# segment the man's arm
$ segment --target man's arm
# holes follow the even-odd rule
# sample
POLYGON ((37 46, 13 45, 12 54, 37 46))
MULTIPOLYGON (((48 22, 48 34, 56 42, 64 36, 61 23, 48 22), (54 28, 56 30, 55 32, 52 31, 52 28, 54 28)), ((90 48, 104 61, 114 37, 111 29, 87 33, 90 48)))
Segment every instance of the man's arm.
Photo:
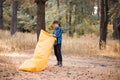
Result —
POLYGON ((55 37, 60 37, 62 34, 62 29, 60 29, 56 30, 56 32, 52 35, 55 37))

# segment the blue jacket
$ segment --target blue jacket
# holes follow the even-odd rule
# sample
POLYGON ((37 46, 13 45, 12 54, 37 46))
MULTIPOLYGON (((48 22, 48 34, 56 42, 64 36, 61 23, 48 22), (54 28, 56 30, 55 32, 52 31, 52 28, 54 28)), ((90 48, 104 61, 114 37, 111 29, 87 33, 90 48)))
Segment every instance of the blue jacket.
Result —
POLYGON ((55 27, 53 34, 55 38, 56 36, 56 40, 55 45, 63 43, 62 42, 62 35, 63 31, 61 27, 59 25, 56 29, 55 27))

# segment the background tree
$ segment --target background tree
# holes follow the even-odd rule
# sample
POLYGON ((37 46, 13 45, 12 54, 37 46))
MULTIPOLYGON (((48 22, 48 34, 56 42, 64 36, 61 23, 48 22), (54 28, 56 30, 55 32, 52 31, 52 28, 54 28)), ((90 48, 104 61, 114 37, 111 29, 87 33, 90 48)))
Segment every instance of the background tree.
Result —
POLYGON ((70 30, 69 31, 69 36, 73 36, 72 33, 73 35, 72 28, 72 10, 73 2, 71 0, 69 3, 69 23, 68 21, 69 25, 70 29, 69 27, 70 30))
POLYGON ((60 0, 57 0, 57 4, 58 14, 57 13, 58 17, 58 21, 60 21, 60 9, 59 11, 60 7, 59 9, 60 5, 60 0))
POLYGON ((0 0, 0 29, 3 29, 3 4, 4 0, 0 0))
POLYGON ((45 30, 45 4, 47 0, 35 0, 35 2, 37 5, 37 41, 39 38, 39 36, 41 29, 45 30))
MULTIPOLYGON (((99 18, 100 14, 98 9, 94 9, 97 7, 101 7, 98 5, 100 4, 99 0, 47 0, 22 0, 17 4, 19 5, 17 17, 17 30, 23 32, 36 32, 37 29, 37 39, 39 38, 39 34, 41 29, 45 29, 50 32, 53 30, 51 25, 54 20, 59 20, 59 18, 61 23, 64 31, 66 33, 73 36, 75 32, 78 36, 88 33, 86 34, 90 33, 90 34, 94 33, 98 35, 100 34, 98 32, 99 28, 99 18), (59 8, 59 13, 58 11, 59 8), (30 4, 31 3, 33 4, 30 4), (97 11, 99 12, 96 12, 97 11)), ((7 0, 4 2, 4 6, 3 8, 4 12, 3 19, 5 23, 3 23, 4 27, 2 28, 9 30, 11 25, 11 16, 12 10, 10 7, 11 3, 9 2, 12 1, 13 0, 7 0), (9 6, 8 4, 9 3, 9 6)), ((115 14, 118 10, 118 9, 116 10, 113 5, 113 7, 110 9, 114 10, 115 14)), ((108 1, 110 2, 112 0, 108 1)), ((117 6, 116 6, 117 8, 119 7, 117 6)), ((111 35, 112 31, 110 34, 111 35)))
POLYGON ((116 39, 120 39, 120 5, 119 0, 111 0, 110 3, 110 8, 111 8, 109 12, 110 12, 110 15, 113 22, 113 38, 116 39))
POLYGON ((18 0, 13 0, 12 3, 12 21, 10 29, 11 35, 14 35, 16 31, 17 27, 17 17, 18 5, 18 0))
POLYGON ((108 18, 108 0, 102 0, 100 1, 101 5, 100 3, 101 7, 101 14, 100 27, 100 38, 99 45, 100 49, 102 49, 106 48, 106 42, 107 32, 108 18))
POLYGON ((100 16, 100 0, 97 0, 97 14, 99 18, 100 16))

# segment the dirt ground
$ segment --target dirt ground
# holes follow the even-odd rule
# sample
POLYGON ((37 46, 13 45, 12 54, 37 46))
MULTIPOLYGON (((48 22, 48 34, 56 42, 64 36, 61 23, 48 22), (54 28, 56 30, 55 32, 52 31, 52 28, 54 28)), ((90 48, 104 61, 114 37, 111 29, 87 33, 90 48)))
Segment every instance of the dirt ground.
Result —
POLYGON ((0 57, 6 57, 7 60, 8 58, 8 62, 0 61, 0 80, 120 80, 120 57, 108 57, 102 56, 88 57, 78 57, 68 56, 64 56, 63 67, 58 67, 53 65, 56 63, 56 59, 54 55, 51 56, 49 60, 49 62, 47 68, 43 71, 32 73, 30 72, 18 71, 19 66, 27 59, 31 58, 32 56, 32 52, 30 53, 28 52, 27 54, 21 53, 23 54, 17 53, 5 53, 7 54, 0 53, 0 57))

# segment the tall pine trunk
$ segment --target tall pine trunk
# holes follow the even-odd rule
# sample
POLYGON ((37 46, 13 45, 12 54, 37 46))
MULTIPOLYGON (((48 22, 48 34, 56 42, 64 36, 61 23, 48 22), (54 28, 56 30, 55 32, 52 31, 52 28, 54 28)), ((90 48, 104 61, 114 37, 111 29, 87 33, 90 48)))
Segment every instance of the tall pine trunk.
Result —
POLYGON ((58 18, 59 23, 60 21, 60 2, 61 1, 57 0, 57 5, 58 13, 57 11, 58 18))
POLYGON ((13 0, 12 5, 12 21, 10 29, 11 35, 14 35, 16 31, 17 27, 17 15, 18 5, 18 1, 17 0, 13 0))
POLYGON ((120 41, 120 23, 119 25, 120 21, 120 17, 118 18, 114 18, 113 23, 113 39, 119 39, 120 41))
POLYGON ((108 18, 108 0, 101 0, 100 4, 101 2, 100 6, 101 4, 101 15, 100 28, 100 35, 99 48, 101 49, 105 49, 106 48, 106 44, 107 32, 108 18))
POLYGON ((3 0, 0 0, 0 29, 3 29, 3 0))
POLYGON ((100 17, 100 0, 97 0, 97 5, 98 9, 97 7, 97 13, 99 19, 100 17))
MULTIPOLYGON (((69 20, 68 22, 69 19, 68 16, 69 18, 68 11, 70 10, 66 9, 66 14, 65 12, 66 16, 66 27, 67 29, 69 25, 68 24, 69 20)), ((65 4, 68 5, 66 0, 65 4)))
MULTIPOLYGON (((118 16, 118 17, 113 19, 113 39, 119 39, 120 41, 120 16, 118 16)), ((116 5, 118 2, 119 4, 119 0, 114 0, 116 1, 112 0, 112 6, 113 8, 115 4, 116 5)), ((119 14, 118 11, 117 13, 119 14)))
POLYGON ((68 21, 70 29, 69 32, 69 36, 73 37, 71 36, 73 36, 72 29, 72 2, 69 2, 69 23, 68 21))
POLYGON ((66 26, 68 26, 68 10, 66 10, 66 26))
POLYGON ((36 0, 37 8, 37 40, 39 40, 39 37, 41 29, 45 30, 45 4, 47 0, 36 0))

